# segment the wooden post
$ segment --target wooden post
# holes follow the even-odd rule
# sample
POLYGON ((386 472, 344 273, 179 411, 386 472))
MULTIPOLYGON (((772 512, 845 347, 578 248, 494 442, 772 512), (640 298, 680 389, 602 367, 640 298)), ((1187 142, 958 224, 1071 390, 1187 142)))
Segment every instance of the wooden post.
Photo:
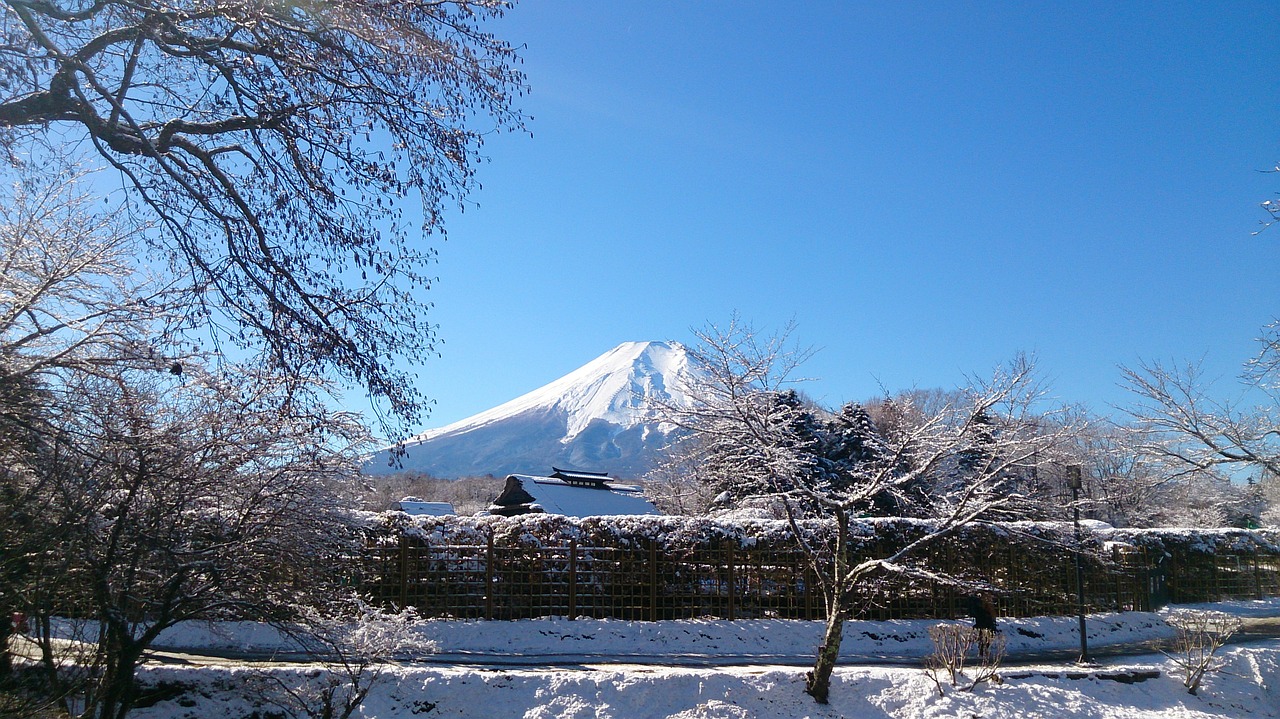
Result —
POLYGON ((649 599, 649 617, 650 621, 656 621, 658 617, 658 582, 657 559, 657 539, 650 539, 649 552, 649 582, 650 586, 649 599))
POLYGON ((799 557, 799 563, 804 585, 804 619, 810 620, 814 619, 813 602, 813 585, 815 576, 806 560, 807 559, 802 553, 799 557))
POLYGON ((1113 569, 1104 567, 1100 571, 1114 573, 1115 587, 1112 611, 1125 612, 1128 582, 1127 562, 1123 560, 1123 556, 1118 549, 1113 549, 1113 569))
POLYGON ((576 586, 577 582, 576 571, 576 539, 571 539, 569 543, 568 600, 568 620, 573 621, 576 615, 576 596, 577 590, 576 586))
POLYGON ((402 533, 399 540, 399 589, 400 609, 404 609, 408 604, 408 541, 402 533))
POLYGON ((494 539, 491 531, 487 536, 486 568, 485 617, 486 620, 493 620, 494 566, 494 539))
POLYGON ((727 554, 727 568, 728 604, 727 619, 731 621, 735 620, 735 600, 736 590, 735 559, 734 548, 730 544, 727 554))

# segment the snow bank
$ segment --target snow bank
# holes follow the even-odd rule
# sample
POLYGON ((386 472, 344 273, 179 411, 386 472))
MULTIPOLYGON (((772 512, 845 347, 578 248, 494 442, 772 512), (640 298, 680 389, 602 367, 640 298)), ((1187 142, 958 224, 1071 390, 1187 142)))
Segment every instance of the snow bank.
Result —
MULTIPOLYGON (((1083 671, 1059 665, 1012 670, 1002 685, 983 685, 971 693, 948 689, 942 697, 920 668, 839 668, 834 675, 830 706, 819 706, 803 693, 803 668, 761 666, 724 669, 692 669, 661 667, 582 667, 541 670, 390 666, 355 716, 384 719, 418 719, 491 717, 537 719, 736 719, 780 717, 796 718, 923 719, 927 717, 981 717, 1135 719, 1196 719, 1212 717, 1280 717, 1280 640, 1263 645, 1227 648, 1225 670, 1209 677, 1199 697, 1187 694, 1170 661, 1158 655, 1125 660, 1098 671, 1083 671), (1160 676, 1135 683, 1123 683, 1102 678, 1127 670, 1158 671, 1160 676)), ((135 719, 207 719, 269 715, 279 710, 245 688, 263 685, 264 673, 287 686, 318 689, 326 678, 309 667, 246 668, 242 667, 149 667, 140 672, 143 683, 171 688, 166 699, 134 710, 135 719)))
MULTIPOLYGON (((809 661, 820 642, 823 626, 819 621, 778 620, 726 621, 722 620, 635 621, 546 618, 516 621, 465 621, 425 620, 415 630, 437 648, 436 660, 474 657, 505 658, 511 661, 633 659, 661 657, 734 660, 809 661)), ((933 649, 926 633, 936 620, 901 620, 893 621, 847 621, 841 655, 845 661, 876 661, 916 663, 933 649)), ((165 631, 154 646, 171 650, 268 653, 296 651, 298 647, 266 625, 243 622, 205 623, 189 622, 165 631)), ((1076 617, 1000 618, 1010 657, 1032 656, 1079 647, 1076 617)), ((1175 632, 1161 613, 1127 612, 1091 614, 1087 621, 1090 647, 1097 648, 1171 638, 1175 632)), ((1223 603, 1202 606, 1248 616, 1280 616, 1280 599, 1223 603)))

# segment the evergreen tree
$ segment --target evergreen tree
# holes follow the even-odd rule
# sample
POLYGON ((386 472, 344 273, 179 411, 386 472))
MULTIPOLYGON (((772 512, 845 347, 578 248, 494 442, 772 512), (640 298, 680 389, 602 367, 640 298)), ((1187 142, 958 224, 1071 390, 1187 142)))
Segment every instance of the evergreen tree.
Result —
MULTIPOLYGON (((886 461, 888 454, 884 440, 880 435, 871 416, 860 403, 852 402, 845 405, 825 426, 824 461, 838 478, 833 488, 844 491, 862 472, 876 463, 886 461)), ((899 501, 894 492, 885 491, 859 504, 855 509, 857 513, 869 516, 894 516, 902 514, 905 503, 899 501)))
POLYGON ((969 445, 957 455, 957 478, 963 481, 964 478, 978 472, 995 458, 992 452, 992 448, 996 443, 994 422, 988 413, 984 411, 978 411, 972 418, 969 445))
POLYGON ((845 405, 829 424, 830 445, 827 455, 833 461, 853 464, 878 460, 884 453, 884 444, 869 413, 860 403, 852 402, 845 405))

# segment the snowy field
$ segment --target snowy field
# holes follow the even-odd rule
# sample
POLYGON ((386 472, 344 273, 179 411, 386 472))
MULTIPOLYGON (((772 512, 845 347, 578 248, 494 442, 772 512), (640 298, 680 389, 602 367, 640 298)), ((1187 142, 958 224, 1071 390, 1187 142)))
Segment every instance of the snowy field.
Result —
MULTIPOLYGON (((515 622, 423 622, 420 630, 436 644, 428 663, 408 661, 386 666, 357 716, 403 719, 444 717, 618 719, 782 717, 1095 717, 1113 719, 1136 717, 1280 717, 1280 639, 1222 649, 1223 668, 1209 677, 1197 697, 1187 694, 1175 663, 1160 654, 1102 659, 1100 668, 1082 669, 1066 661, 1025 663, 1027 656, 1079 647, 1072 617, 1001 621, 1011 654, 1000 685, 985 684, 968 693, 945 686, 943 697, 918 662, 930 649, 925 627, 937 622, 849 622, 843 654, 853 664, 837 669, 829 706, 819 706, 803 693, 804 667, 781 664, 809 659, 821 630, 816 622, 748 621, 633 622, 550 619, 515 622), (744 662, 750 666, 679 666, 703 662, 744 662), (1149 675, 1153 669, 1160 675, 1129 684, 1114 678, 1149 675), (481 658, 512 661, 513 665, 480 664, 481 658), (600 661, 605 657, 636 663, 620 664, 600 661), (548 666, 519 666, 542 661, 548 666)), ((313 665, 247 663, 218 666, 147 666, 141 674, 146 685, 176 687, 165 700, 135 710, 133 717, 198 719, 285 716, 267 698, 283 686, 319 691, 326 676, 313 665)), ((286 650, 288 645, 261 626, 187 627, 165 636, 162 643, 177 647, 249 651, 286 650)), ((1172 636, 1163 614, 1127 613, 1090 616, 1091 649, 1172 636)), ((1280 600, 1210 605, 1243 616, 1280 616, 1280 600)))
MULTIPOLYGON (((773 666, 701 669, 632 665, 587 665, 539 670, 489 667, 395 667, 383 675, 356 716, 404 719, 445 717, 551 719, 726 719, 790 717, 836 717, 852 719, 939 717, 1016 717, 1020 719, 1074 717, 1117 719, 1280 716, 1280 640, 1265 644, 1226 649, 1224 670, 1210 677, 1198 696, 1189 695, 1171 671, 1171 662, 1159 655, 1109 662, 1106 669, 1159 669, 1161 676, 1131 685, 1090 675, 1071 679, 1074 669, 1061 666, 1017 667, 1000 686, 983 684, 970 693, 948 689, 942 697, 922 669, 877 667, 838 668, 833 681, 830 705, 819 706, 803 693, 803 669, 773 666)), ((262 669, 205 667, 196 669, 148 668, 143 674, 149 680, 195 685, 180 696, 134 712, 133 717, 211 719, 272 716, 273 704, 247 698, 245 687, 262 683, 262 669)), ((320 685, 310 668, 276 667, 269 670, 285 683, 320 685)))

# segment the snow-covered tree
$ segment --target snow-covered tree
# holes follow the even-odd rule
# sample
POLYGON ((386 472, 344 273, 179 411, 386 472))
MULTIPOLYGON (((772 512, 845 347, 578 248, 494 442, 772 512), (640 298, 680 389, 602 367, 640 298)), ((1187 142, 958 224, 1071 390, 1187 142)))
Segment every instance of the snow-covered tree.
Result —
POLYGON ((381 681, 388 666, 387 659, 402 656, 418 657, 435 651, 436 645, 420 633, 419 617, 412 607, 393 612, 371 605, 358 597, 331 603, 323 609, 305 608, 290 632, 294 639, 319 661, 322 671, 309 671, 301 675, 263 671, 247 683, 250 691, 267 703, 280 707, 285 716, 313 719, 348 719, 358 711, 368 695, 381 681))
POLYGON ((9 184, 0 185, 0 317, 0 360, 10 377, 31 378, 62 370, 104 374, 119 366, 169 368, 175 359, 167 330, 175 321, 170 290, 146 275, 136 260, 143 228, 130 224, 121 212, 100 212, 84 186, 85 174, 72 168, 24 170, 9 184))
POLYGON ((348 519, 356 460, 368 436, 355 417, 330 410, 321 399, 328 388, 254 365, 211 364, 192 354, 176 357, 167 333, 172 318, 163 289, 137 278, 129 253, 132 234, 92 213, 87 216, 75 183, 45 181, 12 187, 0 214, 0 424, 0 609, 28 611, 37 622, 51 696, 66 697, 71 714, 121 718, 133 700, 133 674, 141 654, 164 628, 192 619, 285 618, 301 604, 323 604, 341 592, 342 564, 360 545, 348 519), (87 654, 68 665, 58 655, 49 620, 55 612, 70 612, 91 622, 87 654))
POLYGON ((350 520, 357 457, 365 439, 364 429, 351 418, 335 414, 268 374, 210 372, 193 363, 180 376, 132 370, 109 378, 81 376, 54 387, 57 435, 44 439, 58 461, 28 468, 41 489, 42 521, 57 529, 58 542, 31 559, 26 606, 40 618, 70 606, 95 625, 88 683, 61 688, 84 703, 78 709, 87 717, 122 717, 133 703, 133 671, 142 654, 162 631, 183 621, 223 619, 286 620, 299 605, 324 604, 342 593, 341 579, 352 570, 343 564, 360 549, 359 535, 350 520))
MULTIPOLYGON (((1163 500, 1168 491, 1168 484, 1158 465, 1138 451, 1133 433, 1127 427, 1099 417, 1083 416, 1078 424, 1079 430, 1074 439, 1070 452, 1082 470, 1083 496, 1088 499, 1081 508, 1083 516, 1104 521, 1116 527, 1157 527, 1166 504, 1163 500)), ((1070 508, 1064 508, 1059 513, 1048 515, 1052 518, 1065 519, 1070 508)))
MULTIPOLYGON (((867 465, 883 460, 889 447, 866 408, 856 402, 847 404, 825 425, 823 453, 823 462, 837 472, 846 467, 867 465)), ((906 516, 909 512, 909 503, 901 502, 899 495, 912 493, 912 488, 904 488, 902 492, 893 493, 887 492, 871 498, 861 505, 853 508, 858 514, 877 516, 906 516)))
POLYGON ((698 368, 682 388, 693 401, 689 406, 672 403, 657 407, 665 419, 691 432, 673 447, 676 463, 689 460, 698 464, 698 481, 725 495, 720 501, 781 491, 777 481, 806 472, 813 463, 807 447, 812 438, 793 432, 798 423, 811 423, 811 413, 794 389, 792 374, 807 355, 805 351, 784 348, 788 333, 766 338, 740 326, 736 317, 724 334, 713 328, 699 335, 702 345, 688 348, 690 365, 698 368))
POLYGON ((714 479, 703 477, 704 463, 704 452, 695 441, 677 441, 664 448, 651 471, 646 476, 644 482, 644 492, 664 514, 692 516, 705 514, 715 506, 715 501, 720 494, 714 490, 714 479))
POLYGON ((782 500, 796 536, 821 583, 828 619, 823 640, 805 691, 825 704, 841 641, 844 620, 850 612, 855 589, 886 572, 930 572, 918 563, 923 549, 961 527, 1012 508, 1022 499, 1013 480, 1021 473, 1054 461, 1070 430, 1066 424, 1047 421, 1031 363, 1021 357, 985 381, 978 381, 926 411, 914 406, 909 398, 895 400, 895 420, 858 443, 848 436, 853 427, 868 428, 855 407, 844 410, 833 420, 821 418, 791 390, 795 371, 808 353, 788 347, 789 331, 769 337, 735 320, 725 329, 712 326, 698 333, 700 344, 689 352, 704 372, 684 390, 694 401, 690 408, 668 407, 669 420, 690 431, 713 475, 737 485, 742 493, 766 492, 782 500), (923 534, 884 558, 855 557, 851 552, 851 533, 858 516, 879 502, 927 518, 923 534), (828 543, 814 539, 798 525, 805 515, 834 519, 835 529, 828 543))

